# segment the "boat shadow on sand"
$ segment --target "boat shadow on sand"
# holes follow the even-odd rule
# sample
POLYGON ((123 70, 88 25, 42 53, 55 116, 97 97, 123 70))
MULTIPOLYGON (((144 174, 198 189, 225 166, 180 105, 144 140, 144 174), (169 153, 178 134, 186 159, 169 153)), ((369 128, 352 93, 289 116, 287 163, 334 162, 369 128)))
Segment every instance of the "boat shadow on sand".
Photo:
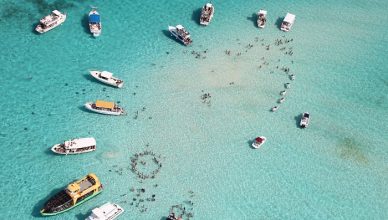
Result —
POLYGON ((92 212, 93 208, 89 209, 85 214, 81 213, 79 213, 75 215, 76 219, 81 220, 85 220, 89 215, 90 217, 90 215, 92 212))
POLYGON ((256 28, 257 24, 257 17, 256 13, 251 13, 253 14, 249 17, 247 17, 247 20, 252 22, 252 23, 256 28))
POLYGON ((198 25, 200 25, 200 21, 199 21, 200 19, 202 8, 197 8, 199 9, 194 10, 192 14, 191 20, 193 21, 198 25))
POLYGON ((68 186, 63 186, 63 187, 52 190, 46 197, 38 201, 33 208, 31 215, 34 217, 41 218, 46 218, 40 214, 40 211, 43 207, 46 202, 53 196, 68 186))
POLYGON ((302 118, 302 114, 300 114, 294 117, 295 121, 295 124, 297 128, 300 128, 300 122, 302 118))
POLYGON ((81 25, 83 28, 84 32, 88 34, 90 37, 91 38, 95 38, 91 35, 89 27, 89 17, 88 15, 84 15, 81 20, 81 25))
POLYGON ((281 25, 283 20, 284 20, 284 17, 278 17, 274 25, 280 28, 281 25))

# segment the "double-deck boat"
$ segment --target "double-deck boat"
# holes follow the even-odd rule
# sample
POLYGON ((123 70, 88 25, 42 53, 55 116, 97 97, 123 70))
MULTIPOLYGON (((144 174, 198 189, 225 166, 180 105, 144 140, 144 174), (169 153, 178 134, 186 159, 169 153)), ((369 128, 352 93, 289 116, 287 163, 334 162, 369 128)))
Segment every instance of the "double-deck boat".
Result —
POLYGON ((177 25, 176 27, 170 26, 168 28, 170 32, 174 37, 185 45, 187 46, 188 45, 192 43, 191 36, 190 38, 190 33, 181 25, 177 25))
POLYGON ((302 117, 300 123, 300 127, 303 128, 304 128, 308 127, 310 119, 310 114, 308 112, 304 112, 302 115, 302 117))
POLYGON ((124 82, 121 80, 117 78, 113 77, 113 75, 111 72, 105 71, 90 71, 90 73, 93 77, 99 81, 104 83, 115 87, 122 88, 124 82))
POLYGON ((85 177, 70 184, 63 190, 59 192, 49 199, 41 210, 40 212, 42 216, 56 215, 67 211, 81 204, 97 195, 102 191, 103 187, 96 175, 91 173, 85 177))
POLYGON ((40 18, 40 23, 36 26, 35 30, 39 33, 44 33, 62 24, 66 19, 66 14, 59 12, 61 11, 55 10, 50 14, 48 15, 41 19, 40 18))
POLYGON ((63 143, 54 145, 51 149, 54 153, 67 155, 70 154, 78 154, 90 152, 96 150, 96 140, 93 138, 82 138, 78 139, 74 139, 66 141, 63 143))
POLYGON ((252 144, 252 147, 256 149, 260 148, 266 141, 266 137, 262 136, 258 137, 256 137, 252 144))
POLYGON ((211 3, 207 3, 202 7, 200 19, 200 24, 203 25, 207 26, 211 21, 214 15, 214 7, 211 3))
POLYGON ((124 212, 124 209, 118 205, 117 204, 108 202, 101 206, 92 210, 92 214, 84 220, 113 220, 115 219, 124 212))
POLYGON ((103 114, 119 116, 120 115, 124 115, 126 114, 124 110, 113 102, 109 102, 105 101, 97 100, 95 103, 91 102, 86 103, 85 106, 88 110, 98 113, 103 114))
POLYGON ((281 24, 280 30, 281 29, 283 31, 288 32, 290 30, 294 23, 295 19, 295 15, 290 13, 287 13, 282 23, 281 24))
POLYGON ((264 28, 267 20, 266 18, 267 14, 267 11, 261 9, 257 14, 257 24, 259 28, 264 28))
POLYGON ((90 31, 93 35, 94 37, 98 37, 101 33, 102 27, 100 14, 97 12, 96 8, 92 8, 92 9, 89 14, 89 25, 90 31))

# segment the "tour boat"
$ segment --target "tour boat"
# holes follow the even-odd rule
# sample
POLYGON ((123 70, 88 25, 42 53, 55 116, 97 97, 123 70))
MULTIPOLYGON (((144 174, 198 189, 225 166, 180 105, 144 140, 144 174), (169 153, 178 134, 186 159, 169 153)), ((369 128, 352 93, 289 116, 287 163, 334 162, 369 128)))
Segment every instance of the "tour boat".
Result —
POLYGON ((64 189, 59 192, 52 197, 45 203, 43 208, 40 210, 41 215, 45 216, 56 215, 67 211, 73 208, 98 195, 102 191, 103 187, 96 175, 91 173, 81 179, 74 182, 70 184, 64 189))
POLYGON ((96 142, 94 138, 82 138, 78 139, 74 139, 66 141, 63 143, 54 145, 51 149, 54 153, 67 155, 70 154, 78 154, 90 152, 96 150, 96 142))
POLYGON ((85 106, 88 110, 98 113, 102 114, 113 115, 117 116, 126 114, 124 110, 113 102, 109 102, 105 101, 97 100, 95 103, 91 102, 86 103, 85 106))
POLYGON ((302 117, 300 123, 300 127, 303 128, 304 128, 308 127, 310 119, 310 114, 308 112, 304 112, 302 115, 302 117))
POLYGON ((92 9, 89 14, 89 24, 90 32, 94 35, 92 36, 97 37, 101 34, 102 26, 101 21, 101 17, 99 13, 97 12, 96 8, 92 8, 92 9))
POLYGON ((283 97, 278 100, 279 103, 283 103, 285 100, 285 98, 283 97))
POLYGON ((285 94, 286 96, 286 91, 284 90, 280 92, 280 95, 284 96, 285 94))
POLYGON ((257 14, 257 24, 259 28, 264 28, 267 20, 266 19, 267 11, 263 10, 259 10, 259 12, 257 14))
POLYGON ((290 31, 290 30, 294 23, 295 19, 295 15, 290 13, 287 13, 282 23, 281 24, 281 28, 280 28, 281 30, 286 32, 290 31))
POLYGON ((104 83, 115 87, 122 88, 124 82, 121 80, 117 78, 113 77, 113 75, 111 72, 105 71, 90 71, 90 73, 93 77, 99 81, 104 83))
POLYGON ((51 14, 48 15, 41 19, 40 18, 40 23, 36 26, 35 30, 39 33, 41 33, 41 34, 53 29, 54 28, 62 24, 66 19, 66 14, 64 14, 57 10, 53 10, 51 14))
POLYGON ((200 19, 200 24, 203 25, 207 26, 211 21, 214 15, 214 6, 210 3, 206 3, 202 8, 200 19))
POLYGON ((168 28, 171 34, 178 40, 182 42, 186 46, 192 43, 191 36, 190 38, 190 33, 181 25, 177 25, 176 27, 170 26, 168 28))
POLYGON ((84 220, 113 220, 115 219, 124 212, 124 209, 118 205, 117 204, 108 202, 101 206, 92 210, 92 214, 84 220))
POLYGON ((252 144, 252 147, 256 149, 260 148, 266 141, 266 137, 262 136, 256 138, 255 139, 252 144))
POLYGON ((271 108, 272 113, 273 112, 277 111, 279 107, 277 106, 275 106, 271 108))

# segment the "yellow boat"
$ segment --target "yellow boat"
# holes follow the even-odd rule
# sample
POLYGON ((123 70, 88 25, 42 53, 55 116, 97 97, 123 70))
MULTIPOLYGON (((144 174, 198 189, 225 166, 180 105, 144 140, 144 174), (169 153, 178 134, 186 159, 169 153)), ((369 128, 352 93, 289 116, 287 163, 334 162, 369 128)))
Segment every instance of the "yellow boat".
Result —
POLYGON ((52 215, 56 215, 67 211, 81 204, 97 195, 102 191, 103 187, 96 175, 91 173, 85 177, 70 184, 66 188, 55 195, 48 200, 40 211, 41 215, 45 216, 52 215))

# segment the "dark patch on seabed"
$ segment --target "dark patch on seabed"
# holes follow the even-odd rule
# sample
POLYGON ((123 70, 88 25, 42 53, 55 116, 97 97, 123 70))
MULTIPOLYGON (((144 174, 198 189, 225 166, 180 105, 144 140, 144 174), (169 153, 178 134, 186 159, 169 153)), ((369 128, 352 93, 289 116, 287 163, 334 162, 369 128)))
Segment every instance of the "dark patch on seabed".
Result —
POLYGON ((337 151, 341 158, 349 160, 352 160, 360 164, 366 164, 370 163, 363 149, 361 144, 357 143, 353 138, 345 138, 341 140, 340 140, 337 145, 337 151))
POLYGON ((2 10, 0 16, 0 21, 5 21, 13 19, 18 19, 23 17, 29 14, 27 10, 20 6, 12 2, 7 2, 9 3, 4 3, 2 6, 2 10))
POLYGON ((75 4, 72 2, 83 2, 81 1, 71 1, 61 0, 57 0, 52 3, 47 3, 47 1, 43 0, 26 0, 24 1, 32 3, 38 10, 40 14, 47 14, 51 11, 55 9, 57 9, 63 12, 63 10, 64 10, 75 7, 75 4))

